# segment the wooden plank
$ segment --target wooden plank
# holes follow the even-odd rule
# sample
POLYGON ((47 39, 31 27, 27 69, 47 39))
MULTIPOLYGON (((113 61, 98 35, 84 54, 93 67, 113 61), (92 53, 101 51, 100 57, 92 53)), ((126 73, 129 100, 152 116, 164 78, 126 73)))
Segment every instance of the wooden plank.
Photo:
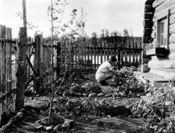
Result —
POLYGON ((120 42, 120 48, 121 46, 120 51, 120 65, 123 65, 123 51, 122 46, 122 42, 120 42))
POLYGON ((106 60, 109 60, 109 51, 108 47, 109 49, 109 44, 107 40, 105 40, 105 42, 106 46, 105 44, 106 53, 107 57, 106 60))
POLYGON ((102 43, 103 42, 99 41, 99 47, 101 47, 101 50, 99 52, 100 59, 99 60, 99 65, 103 63, 103 50, 102 43))
POLYGON ((7 27, 6 30, 6 39, 10 39, 11 41, 12 37, 12 29, 7 27))
MULTIPOLYGON (((8 69, 8 81, 7 79, 8 83, 8 92, 9 94, 12 90, 12 45, 14 45, 10 42, 9 41, 8 52, 8 67, 7 65, 8 69)), ((11 28, 7 28, 7 39, 12 39, 12 29, 11 28)), ((8 98, 8 104, 9 102, 8 106, 9 105, 12 103, 13 105, 13 100, 11 96, 11 94, 8 98)), ((7 107, 10 109, 10 107, 13 108, 12 106, 7 107)))
POLYGON ((0 40, 0 95, 2 92, 2 51, 3 53, 2 48, 2 42, 0 40))
POLYGON ((171 0, 158 0, 160 1, 155 1, 153 4, 154 9, 156 6, 156 8, 155 12, 159 12, 166 9, 171 7, 171 6, 175 4, 175 1, 171 0))
POLYGON ((172 35, 171 33, 169 40, 170 44, 174 43, 175 41, 175 33, 173 33, 172 35))
MULTIPOLYGON (((134 51, 133 55, 134 53, 134 64, 136 67, 136 51, 134 51)), ((134 41, 134 47, 136 50, 137 45, 136 41, 135 43, 134 41)))
POLYGON ((4 25, 0 25, 0 39, 6 39, 6 34, 7 30, 6 32, 6 26, 4 25))
POLYGON ((96 47, 94 50, 94 62, 95 66, 94 70, 96 70, 97 65, 96 54, 96 47))
POLYGON ((40 51, 40 55, 41 63, 43 63, 44 57, 43 48, 44 40, 45 39, 41 38, 40 51))
MULTIPOLYGON (((11 53, 10 48, 10 43, 8 43, 10 42, 6 43, 6 92, 9 93, 11 92, 11 87, 10 72, 11 66, 10 53, 11 53)), ((10 95, 6 97, 6 104, 7 102, 6 109, 9 110, 10 110, 10 106, 9 106, 11 102, 11 96, 10 95)))
MULTIPOLYGON (((3 59, 2 61, 3 57, 3 43, 4 42, 0 41, 0 93, 2 96, 3 92, 3 79, 2 75, 3 67, 3 59)), ((0 103, 1 105, 1 114, 3 111, 3 103, 0 103)))
MULTIPOLYGON (((89 41, 86 46, 87 54, 87 59, 89 62, 93 62, 92 61, 90 58, 90 54, 91 54, 89 50, 89 41)), ((87 69, 90 70, 91 64, 88 64, 87 69)))
POLYGON ((130 39, 128 39, 127 42, 126 47, 127 45, 126 54, 126 58, 125 56, 127 67, 129 64, 128 54, 129 48, 129 43, 130 39))
POLYGON ((26 59, 29 65, 29 66, 33 72, 34 76, 37 76, 37 73, 36 73, 34 68, 28 56, 26 54, 26 59))
MULTIPOLYGON (((2 45, 2 94, 4 94, 6 90, 5 86, 6 87, 5 83, 6 79, 5 75, 6 77, 5 73, 6 75, 5 70, 5 64, 6 66, 5 61, 5 42, 3 42, 2 45)), ((5 112, 6 110, 6 105, 4 100, 2 103, 2 112, 5 112)))
POLYGON ((92 44, 91 43, 90 48, 89 46, 91 53, 91 57, 90 55, 92 62, 92 70, 94 70, 94 58, 93 57, 94 51, 95 50, 91 49, 92 48, 92 44))
POLYGON ((98 49, 97 60, 98 63, 97 68, 98 68, 101 63, 99 62, 101 61, 100 52, 102 50, 100 46, 100 43, 98 43, 98 47, 101 49, 98 49))
POLYGON ((131 45, 131 40, 129 43, 129 49, 128 56, 130 65, 132 65, 131 58, 131 49, 130 51, 131 45))
POLYGON ((175 23, 171 24, 169 26, 169 33, 171 34, 175 33, 175 23))
POLYGON ((88 70, 89 61, 88 58, 88 52, 86 48, 88 44, 87 43, 86 41, 84 44, 85 53, 86 59, 85 57, 86 61, 86 70, 88 70))
POLYGON ((172 14, 169 16, 170 18, 169 22, 170 21, 169 23, 170 25, 175 23, 175 13, 173 14, 172 14))
POLYGON ((41 54, 41 46, 42 36, 40 35, 36 35, 35 38, 36 45, 35 46, 34 62, 34 69, 36 73, 37 76, 41 75, 40 74, 40 70, 41 60, 41 56, 40 58, 41 54))
POLYGON ((61 46, 60 53, 61 51, 60 56, 60 65, 62 65, 63 61, 63 42, 64 44, 63 40, 61 43, 60 41, 60 48, 61 46))
MULTIPOLYGON (((134 62, 134 58, 133 60, 134 57, 133 56, 133 50, 131 50, 131 61, 133 66, 134 62)), ((131 48, 133 48, 134 42, 131 43, 131 48)))

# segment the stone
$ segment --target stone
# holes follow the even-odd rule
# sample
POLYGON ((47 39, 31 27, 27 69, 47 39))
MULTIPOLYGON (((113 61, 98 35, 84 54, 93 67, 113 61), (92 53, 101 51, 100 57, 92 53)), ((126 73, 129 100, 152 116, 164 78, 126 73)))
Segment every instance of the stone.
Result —
POLYGON ((67 129, 69 130, 73 128, 74 128, 75 124, 74 120, 66 119, 62 126, 63 131, 64 130, 68 130, 67 129))
POLYGON ((101 87, 97 86, 93 86, 89 88, 89 92, 96 93, 101 93, 102 91, 101 87))
POLYGON ((24 91, 26 97, 31 97, 35 94, 32 90, 28 89, 26 91, 25 89, 25 93, 24 91))
POLYGON ((79 97, 83 95, 82 94, 78 92, 74 93, 75 95, 75 96, 79 97))
POLYGON ((53 103, 57 103, 57 99, 53 99, 53 103))
POLYGON ((85 93, 84 94, 83 92, 83 96, 86 97, 89 95, 85 93))
POLYGON ((100 93, 96 95, 99 97, 103 97, 104 95, 104 93, 100 93))
POLYGON ((37 124, 41 122, 42 121, 38 120, 35 122, 37 124))
POLYGON ((78 85, 73 85, 72 87, 71 85, 70 91, 76 92, 80 92, 81 93, 82 92, 82 88, 78 85))
POLYGON ((35 128, 38 130, 39 130, 43 129, 43 125, 40 125, 35 128))
POLYGON ((17 118, 22 118, 24 115, 24 113, 22 112, 18 112, 16 115, 17 118))
POLYGON ((43 125, 49 125, 49 119, 50 118, 46 117, 42 119, 41 118, 40 123, 43 125))
POLYGON ((150 70, 150 69, 147 64, 142 64, 141 67, 141 71, 145 73, 145 72, 149 72, 150 70))
POLYGON ((43 110, 49 107, 49 100, 47 99, 43 100, 45 99, 42 100, 41 98, 37 100, 30 100, 26 102, 25 103, 24 108, 27 110, 31 108, 35 109, 36 110, 42 110, 43 108, 43 110))
POLYGON ((44 115, 47 114, 45 111, 41 110, 40 109, 40 114, 44 115))
POLYGON ((36 110, 32 109, 31 110, 32 114, 36 114, 37 113, 36 110))
POLYGON ((19 111, 21 112, 25 112, 26 110, 27 109, 23 108, 19 111))
POLYGON ((62 127, 62 124, 57 124, 59 125, 55 126, 53 130, 55 131, 53 132, 61 131, 62 127))
POLYGON ((50 131, 53 130, 54 126, 52 125, 50 126, 46 126, 45 129, 46 131, 50 131))
MULTIPOLYGON (((52 111, 51 116, 50 124, 55 125, 57 125, 61 123, 61 125, 64 121, 64 118, 58 114, 57 114, 53 112, 52 111)), ((42 119, 41 119, 40 123, 43 125, 47 125, 48 127, 49 123, 49 117, 48 116, 46 117, 42 119)))
POLYGON ((67 90, 63 92, 63 96, 69 96, 70 95, 70 91, 67 90))
POLYGON ((90 96, 88 97, 94 97, 98 95, 96 93, 92 93, 88 95, 90 96))
POLYGON ((106 94, 105 97, 112 97, 112 93, 108 93, 110 94, 106 94))

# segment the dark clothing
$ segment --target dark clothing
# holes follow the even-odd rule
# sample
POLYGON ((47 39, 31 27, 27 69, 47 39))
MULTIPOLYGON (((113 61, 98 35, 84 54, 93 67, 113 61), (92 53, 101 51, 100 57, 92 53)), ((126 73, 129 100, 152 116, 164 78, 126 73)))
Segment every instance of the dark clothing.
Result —
POLYGON ((110 79, 114 76, 109 76, 111 77, 108 77, 105 79, 99 82, 102 86, 108 86, 110 84, 105 81, 109 79, 110 79))

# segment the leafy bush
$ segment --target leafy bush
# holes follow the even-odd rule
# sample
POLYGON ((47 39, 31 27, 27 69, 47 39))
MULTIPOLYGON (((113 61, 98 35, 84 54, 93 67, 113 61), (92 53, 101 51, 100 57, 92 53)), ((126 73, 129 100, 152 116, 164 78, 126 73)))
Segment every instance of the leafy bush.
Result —
POLYGON ((149 87, 150 86, 149 83, 146 83, 146 84, 141 81, 140 81, 134 76, 133 69, 130 67, 123 67, 118 73, 117 77, 116 75, 114 82, 115 80, 116 85, 118 85, 118 90, 116 91, 122 92, 124 96, 130 96, 128 97, 135 96, 133 97, 143 95, 147 92, 147 90, 149 87))
POLYGON ((149 129, 155 132, 160 133, 164 132, 169 133, 174 133, 175 131, 175 87, 172 86, 172 84, 164 84, 162 87, 158 88, 154 87, 150 87, 149 91, 151 91, 145 95, 147 96, 142 96, 140 101, 134 106, 132 110, 135 115, 144 117, 147 123, 148 124, 144 127, 147 129, 149 129))

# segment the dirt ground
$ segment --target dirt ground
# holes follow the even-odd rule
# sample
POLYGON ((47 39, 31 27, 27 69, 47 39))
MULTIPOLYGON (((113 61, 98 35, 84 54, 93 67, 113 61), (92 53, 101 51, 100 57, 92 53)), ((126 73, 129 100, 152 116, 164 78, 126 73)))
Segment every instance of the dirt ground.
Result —
MULTIPOLYGON (((125 116, 125 112, 122 112, 122 110, 113 116, 109 115, 104 116, 100 116, 94 115, 89 112, 88 114, 83 114, 80 116, 75 116, 68 118, 73 120, 74 122, 74 127, 68 130, 62 130, 55 132, 76 133, 95 133, 93 132, 100 133, 132 133, 145 132, 141 129, 144 125, 144 120, 140 118, 132 118, 132 115, 128 116, 125 116)), ((38 124, 38 120, 39 120, 47 116, 48 110, 46 109, 49 103, 49 97, 43 96, 45 97, 36 97, 35 99, 31 100, 27 100, 25 106, 32 106, 33 109, 28 111, 23 119, 23 120, 18 123, 14 124, 12 128, 7 132, 9 133, 53 133, 56 131, 50 130, 48 131, 39 129, 40 124, 38 124), (37 108, 42 110, 38 111, 37 113, 37 108)), ((138 100, 137 98, 119 98, 115 100, 115 106, 117 107, 124 106, 128 106, 132 104, 138 100)), ((86 97, 82 98, 78 98, 78 100, 80 100, 89 99, 86 97)), ((112 97, 108 97, 107 100, 109 102, 111 101, 112 97)), ((53 99, 56 101, 60 99, 60 97, 57 97, 53 99)))
MULTIPOLYGON (((139 133, 137 132, 143 133, 147 133, 143 129, 145 123, 142 118, 138 118, 133 116, 130 110, 130 107, 137 102, 141 98, 137 97, 129 98, 113 97, 113 95, 107 95, 112 92, 108 91, 111 88, 102 86, 102 91, 105 95, 101 97, 94 96, 94 97, 85 96, 75 97, 60 96, 56 96, 53 101, 53 110, 58 116, 62 116, 56 119, 57 123, 56 125, 40 124, 46 121, 42 119, 48 118, 50 101, 50 96, 37 96, 33 98, 29 97, 25 99, 25 109, 21 118, 20 121, 13 123, 13 125, 8 128, 7 133, 96 133, 139 133), (82 112, 82 106, 87 101, 92 104, 86 104, 92 106, 85 112, 84 107, 82 112), (97 103, 104 103, 105 101, 105 106, 98 106, 102 108, 94 109, 93 105, 97 103), (77 103, 70 108, 66 108, 69 100, 77 103), (66 128, 62 128, 66 120, 70 120, 66 128), (64 119, 62 122, 62 117, 64 119), (75 105, 78 103, 79 105, 75 105)), ((94 76, 89 77, 90 80, 94 80, 94 76)))
MULTIPOLYGON (((139 118, 132 118, 124 116, 122 116, 122 111, 121 113, 120 111, 121 115, 116 114, 116 116, 112 116, 108 115, 104 117, 91 115, 83 115, 79 117, 73 119, 75 123, 75 124, 74 128, 68 131, 64 131, 62 132, 81 133, 95 133, 93 132, 100 133, 134 133, 141 132, 141 127, 145 125, 143 119, 139 118)), ((38 125, 37 122, 40 119, 45 117, 45 114, 43 110, 38 113, 34 110, 30 112, 25 117, 21 123, 14 126, 9 133, 42 133, 55 132, 53 131, 49 131, 37 130, 38 125)), ((48 97, 38 97, 38 99, 36 100, 29 100, 26 102, 26 106, 29 105, 38 108, 46 107, 48 103, 48 97)), ((116 102, 116 106, 122 106, 120 105, 126 106, 137 100, 138 99, 117 99, 116 102)), ((110 98, 107 99, 110 101, 110 98)), ((57 99, 56 97, 55 100, 57 99)))

